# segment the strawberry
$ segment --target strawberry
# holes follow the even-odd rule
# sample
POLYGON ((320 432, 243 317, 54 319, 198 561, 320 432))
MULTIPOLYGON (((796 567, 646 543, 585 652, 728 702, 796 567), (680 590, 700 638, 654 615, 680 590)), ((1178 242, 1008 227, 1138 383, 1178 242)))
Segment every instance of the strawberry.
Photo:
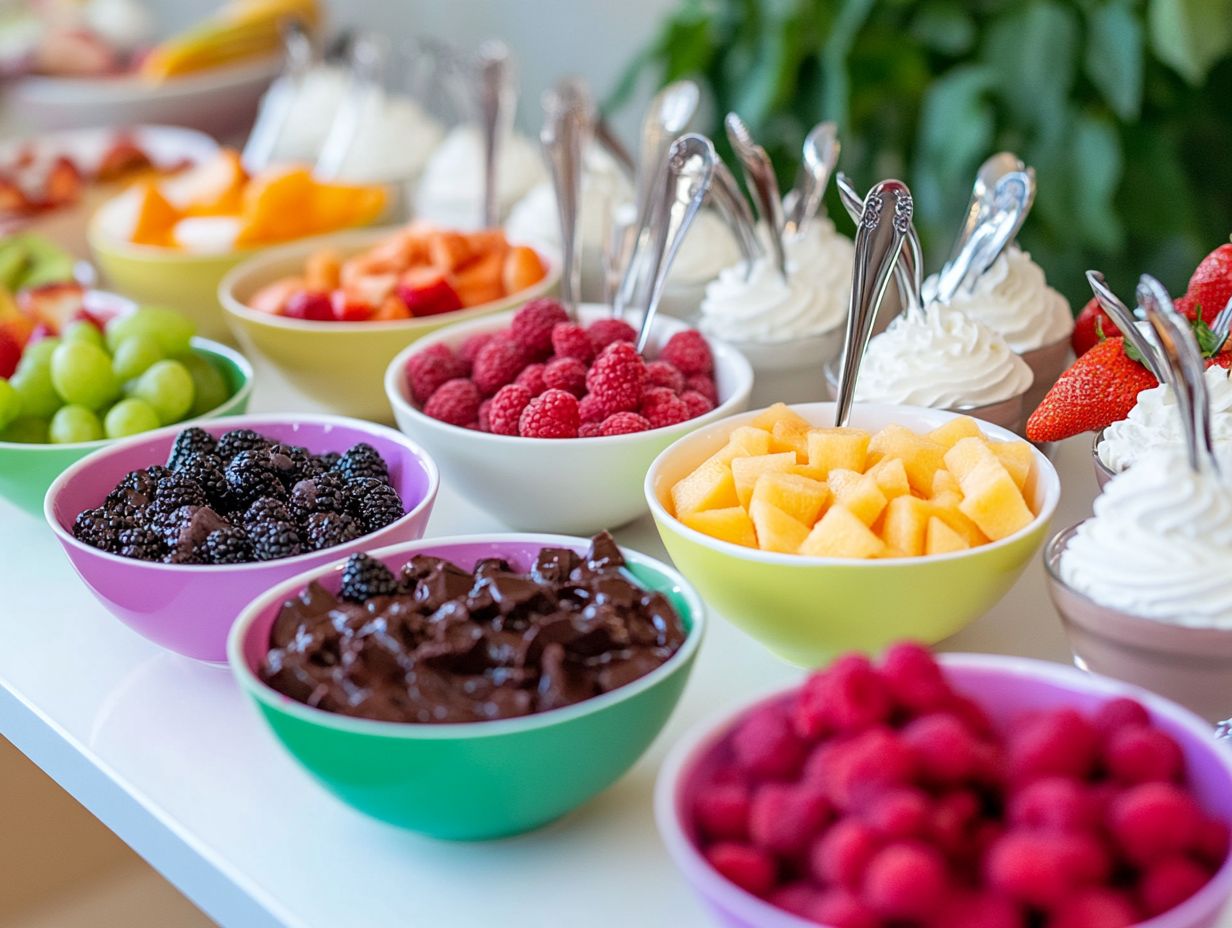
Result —
POLYGON ((1081 356, 1068 370, 1063 373, 1028 420, 1026 437, 1035 442, 1058 441, 1087 431, 1098 430, 1126 417, 1136 401, 1139 392, 1157 385, 1156 379, 1146 368, 1126 354, 1122 337, 1114 337, 1100 342, 1081 356))
POLYGON ((1198 311, 1209 322, 1224 308, 1232 297, 1232 243, 1226 243, 1218 247, 1200 262, 1190 279, 1186 294, 1178 302, 1177 308, 1190 318, 1196 318, 1198 311))
POLYGON ((1106 334, 1116 331, 1115 325, 1102 309, 1097 299, 1093 297, 1083 308, 1075 320, 1075 326, 1071 338, 1071 344, 1076 356, 1083 355, 1100 341, 1100 329, 1106 334))

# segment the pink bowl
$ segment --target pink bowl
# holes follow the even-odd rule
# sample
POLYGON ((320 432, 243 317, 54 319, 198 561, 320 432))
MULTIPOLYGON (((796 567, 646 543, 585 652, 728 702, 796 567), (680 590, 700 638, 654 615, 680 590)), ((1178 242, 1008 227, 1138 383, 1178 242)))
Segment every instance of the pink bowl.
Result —
POLYGON ((99 505, 112 487, 130 471, 163 463, 181 426, 173 426, 137 436, 93 453, 68 469, 48 488, 44 515, 63 546, 76 572, 109 611, 143 636, 165 648, 199 660, 225 662, 226 642, 231 625, 248 603, 267 589, 297 574, 337 561, 351 553, 422 538, 437 494, 439 477, 435 463, 420 447, 393 429, 342 417, 253 415, 198 424, 215 437, 236 428, 249 428, 279 441, 306 446, 312 453, 341 452, 360 441, 371 444, 389 464, 391 481, 410 511, 394 523, 347 544, 286 559, 233 566, 160 564, 125 558, 89 546, 74 538, 70 529, 79 511, 99 505))
MULTIPOLYGON (((1215 739, 1212 728, 1187 710, 1143 689, 1051 662, 991 655, 944 655, 939 658, 957 688, 978 696, 978 701, 997 725, 1007 725, 1022 712, 1067 706, 1088 712, 1111 697, 1128 696, 1140 701, 1150 711, 1154 723, 1177 740, 1185 755, 1190 787, 1206 811, 1232 822, 1232 749, 1215 739)), ((819 928, 816 923, 794 916, 737 887, 718 874, 701 855, 691 813, 698 787, 729 748, 729 736, 737 723, 763 706, 782 702, 795 693, 795 688, 769 697, 741 711, 700 727, 678 744, 665 763, 657 782, 655 801, 657 826, 672 858, 720 924, 732 928, 819 928)), ((1180 906, 1138 925, 1134 928, 1213 928, 1232 893, 1232 855, 1204 888, 1180 906)))

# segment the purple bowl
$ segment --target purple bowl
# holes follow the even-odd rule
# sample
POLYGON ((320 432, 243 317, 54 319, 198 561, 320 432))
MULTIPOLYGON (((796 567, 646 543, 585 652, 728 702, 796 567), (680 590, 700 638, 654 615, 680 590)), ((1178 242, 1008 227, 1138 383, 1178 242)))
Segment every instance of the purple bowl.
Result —
MULTIPOLYGON (((993 655, 944 655, 939 658, 957 688, 978 695, 979 702, 998 726, 1006 726, 1020 713, 1066 706, 1089 712, 1112 697, 1127 696, 1138 700, 1150 711, 1154 723, 1178 741, 1185 756, 1190 788, 1206 811, 1232 822, 1232 750, 1214 738, 1212 728, 1187 710, 1144 689, 1049 662, 993 655)), ((712 868, 701 855, 691 813, 698 788, 717 764, 735 725, 760 708, 784 701, 797 691, 793 686, 735 714, 729 714, 696 729, 675 747, 663 767, 656 785, 655 808, 659 830, 671 857, 720 925, 730 928, 818 928, 817 924, 792 915, 735 886, 712 868)), ((1134 928, 1213 928, 1232 893, 1232 855, 1201 890, 1178 907, 1139 924, 1134 928)))
POLYGON ((198 424, 215 437, 236 428, 249 428, 280 441, 306 446, 312 453, 341 452, 360 441, 370 443, 388 463, 391 480, 409 511, 396 522, 344 545, 284 559, 240 565, 177 565, 140 561, 104 552, 74 539, 71 528, 79 511, 99 505, 109 490, 130 471, 164 462, 181 425, 139 435, 95 452, 66 470, 47 490, 44 513, 79 576, 108 610, 138 633, 165 648, 199 660, 224 662, 229 629, 244 607, 259 594, 297 574, 337 561, 354 552, 422 538, 437 494, 439 477, 436 465, 424 450, 394 429, 337 416, 252 415, 198 424))

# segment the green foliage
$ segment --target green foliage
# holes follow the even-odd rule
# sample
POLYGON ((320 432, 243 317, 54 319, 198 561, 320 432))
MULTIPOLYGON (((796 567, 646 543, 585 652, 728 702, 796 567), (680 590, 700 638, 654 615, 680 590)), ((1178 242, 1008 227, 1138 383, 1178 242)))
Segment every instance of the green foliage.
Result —
MULTIPOLYGON (((1077 308, 1089 298, 1082 271, 1101 268, 1115 288, 1130 293, 1139 273, 1149 270, 1179 294, 1195 264, 1232 231, 1232 0, 682 0, 654 43, 633 61, 608 106, 624 104, 647 74, 660 84, 686 76, 699 80, 711 100, 709 133, 726 153, 720 119, 728 111, 738 111, 771 154, 784 184, 793 177, 803 134, 823 118, 838 121, 844 145, 841 165, 862 187, 886 176, 904 176, 917 196, 917 222, 934 268, 947 254, 977 166, 989 153, 1014 150, 1038 171, 1037 205, 1020 238, 1077 308)), ((831 189, 831 215, 844 216, 831 189)))

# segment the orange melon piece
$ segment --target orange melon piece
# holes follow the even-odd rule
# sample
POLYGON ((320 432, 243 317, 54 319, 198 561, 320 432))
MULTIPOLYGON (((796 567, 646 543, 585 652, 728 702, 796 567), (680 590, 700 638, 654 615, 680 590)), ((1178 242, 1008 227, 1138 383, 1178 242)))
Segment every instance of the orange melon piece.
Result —
POLYGON ((246 305, 253 310, 278 316, 293 295, 307 289, 305 278, 297 277, 287 277, 268 284, 258 290, 248 300, 246 305))
POLYGON ((179 211, 166 198, 154 183, 146 182, 140 186, 137 201, 137 206, 131 239, 134 244, 168 247, 174 244, 174 227, 181 217, 179 211))
POLYGON ((339 287, 341 283, 341 258, 337 251, 327 248, 315 251, 308 258, 305 264, 305 278, 309 289, 324 292, 329 292, 339 287))
POLYGON ((247 176, 237 151, 233 149, 223 149, 213 158, 164 181, 162 187, 164 195, 186 215, 195 217, 204 216, 234 215, 240 212, 247 176))
POLYGON ((493 251, 471 262, 459 271, 445 275, 447 280, 456 292, 464 307, 470 307, 500 299, 506 293, 502 282, 503 256, 499 253, 493 251))
POLYGON ((503 254, 502 283, 506 293, 515 293, 526 289, 536 284, 546 276, 547 270, 540 256, 534 249, 527 246, 515 246, 503 254))
POLYGON ((438 269, 447 273, 460 269, 472 259, 480 256, 472 250, 467 237, 458 232, 442 230, 430 235, 427 240, 428 262, 438 269))
POLYGON ((314 183, 308 170, 304 168, 290 168, 264 174, 252 180, 244 191, 241 227, 236 240, 237 247, 286 240, 314 232, 312 200, 314 183))

